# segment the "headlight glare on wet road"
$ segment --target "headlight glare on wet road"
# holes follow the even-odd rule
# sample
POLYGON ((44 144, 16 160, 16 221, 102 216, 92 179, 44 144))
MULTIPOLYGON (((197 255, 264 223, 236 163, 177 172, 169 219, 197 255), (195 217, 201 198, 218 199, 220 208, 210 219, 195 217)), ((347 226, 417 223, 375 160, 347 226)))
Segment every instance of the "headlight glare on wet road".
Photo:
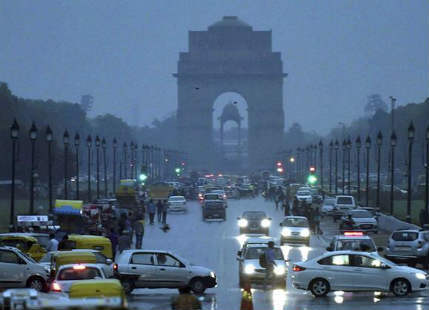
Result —
POLYGON ((284 275, 285 273, 285 267, 283 266, 275 266, 274 268, 274 272, 277 276, 284 275))
POLYGON ((247 227, 248 225, 248 221, 245 219, 239 219, 238 223, 239 227, 247 227))

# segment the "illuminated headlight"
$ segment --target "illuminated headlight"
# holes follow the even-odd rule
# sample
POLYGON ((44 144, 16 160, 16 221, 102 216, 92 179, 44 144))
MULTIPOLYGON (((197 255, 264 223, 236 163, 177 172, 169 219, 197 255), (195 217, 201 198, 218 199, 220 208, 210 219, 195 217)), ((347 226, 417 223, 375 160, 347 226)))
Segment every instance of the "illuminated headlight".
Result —
POLYGON ((284 275, 285 273, 285 267, 283 266, 276 266, 275 265, 274 270, 275 275, 280 276, 280 275, 284 275))
POLYGON ((210 277, 215 278, 216 277, 214 272, 212 272, 214 271, 210 272, 210 277))
POLYGON ((239 227, 247 227, 248 223, 249 222, 245 219, 240 219, 238 222, 239 227))
POLYGON ((283 228, 281 234, 286 237, 291 235, 291 230, 288 228, 283 228))
POLYGON ((303 237, 309 237, 310 235, 310 230, 308 229, 304 229, 300 231, 300 235, 303 237))
POLYGON ((253 274, 255 271, 255 266, 250 264, 248 265, 246 265, 244 269, 244 272, 247 274, 253 274))
POLYGON ((267 219, 264 219, 261 221, 261 225, 263 228, 267 228, 271 225, 271 221, 267 219))
POLYGON ((425 280, 426 279, 426 275, 423 273, 416 273, 416 275, 417 279, 421 280, 425 280))

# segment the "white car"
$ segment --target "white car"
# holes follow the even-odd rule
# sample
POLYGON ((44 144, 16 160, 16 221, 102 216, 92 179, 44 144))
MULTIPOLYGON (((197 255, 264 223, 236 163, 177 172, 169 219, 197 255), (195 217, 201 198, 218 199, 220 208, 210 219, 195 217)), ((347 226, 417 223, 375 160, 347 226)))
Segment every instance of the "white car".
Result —
MULTIPOLYGON (((237 256, 237 259, 239 263, 239 279, 240 287, 243 287, 246 282, 264 284, 266 269, 262 267, 259 262, 260 256, 267 250, 268 246, 267 244, 248 244, 237 256)), ((287 268, 285 260, 282 251, 279 247, 274 247, 275 259, 274 274, 274 278, 271 279, 271 284, 278 288, 282 289, 286 288, 287 268)))
POLYGON ((337 210, 343 212, 356 208, 356 205, 355 200, 353 196, 343 195, 338 195, 334 198, 336 198, 335 207, 337 210))
POLYGON ((399 266, 375 254, 365 252, 343 251, 329 252, 308 261, 295 263, 292 268, 292 273, 291 277, 293 286, 298 289, 310 290, 315 297, 325 296, 329 291, 390 291, 397 296, 404 296, 411 292, 427 290, 429 282, 429 278, 428 274, 418 269, 405 266, 399 266))
POLYGON ((304 201, 309 204, 313 203, 312 202, 312 194, 310 190, 298 190, 296 193, 296 197, 298 201, 304 201))
POLYGON ((328 215, 332 213, 333 212, 336 200, 335 197, 326 197, 323 201, 320 210, 322 215, 328 215))
POLYGON ((102 268, 99 264, 68 264, 60 267, 56 275, 54 280, 51 285, 51 291, 56 292, 69 293, 71 285, 77 281, 86 280, 103 279, 107 279, 102 268))
POLYGON ((0 289, 11 288, 25 288, 25 287, 34 289, 38 291, 45 291, 48 287, 47 283, 48 281, 50 270, 47 268, 39 264, 31 258, 16 248, 4 246, 0 248, 0 289))
POLYGON ((349 229, 370 232, 378 233, 378 223, 376 219, 372 213, 364 209, 356 208, 358 209, 351 210, 346 212, 342 219, 342 223, 340 225, 340 230, 344 231, 349 229), (345 222, 347 222, 350 216, 353 222, 352 227, 346 227, 350 225, 345 225, 345 222))
POLYGON ((311 234, 310 229, 309 223, 307 218, 302 216, 286 216, 280 224, 281 228, 282 227, 280 239, 280 245, 283 245, 285 243, 301 243, 305 244, 309 247, 311 234))
POLYGON ((168 200, 168 210, 172 212, 185 212, 187 211, 186 204, 186 200, 184 196, 170 196, 168 200))
POLYGON ((119 278, 126 292, 129 293, 135 288, 181 288, 186 286, 191 288, 194 293, 201 294, 208 288, 214 287, 217 285, 215 273, 210 269, 192 264, 187 260, 167 251, 153 250, 125 250, 119 255, 115 269, 117 278, 119 278))

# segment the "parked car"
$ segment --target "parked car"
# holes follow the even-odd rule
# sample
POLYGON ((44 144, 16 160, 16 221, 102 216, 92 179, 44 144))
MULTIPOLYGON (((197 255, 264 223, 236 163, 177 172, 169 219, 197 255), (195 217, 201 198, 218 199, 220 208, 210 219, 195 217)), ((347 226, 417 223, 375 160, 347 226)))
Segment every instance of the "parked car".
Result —
POLYGON ((48 288, 48 281, 50 270, 39 264, 30 257, 16 248, 12 247, 2 246, 0 249, 0 287, 3 288, 26 288, 25 287, 34 289, 38 291, 46 291, 48 288))
POLYGON ((367 252, 375 254, 378 254, 378 251, 382 251, 384 248, 377 248, 373 239, 369 236, 364 234, 360 231, 346 231, 343 235, 339 235, 335 236, 331 239, 330 245, 325 249, 328 251, 342 251, 346 250, 363 252, 367 252))
POLYGON ((167 251, 151 250, 125 250, 119 255, 115 269, 116 276, 121 282, 126 292, 129 293, 135 288, 176 288, 189 287, 194 293, 201 294, 208 288, 216 287, 217 283, 215 272, 210 269, 192 264, 187 260, 167 251))
POLYGON ((423 263, 427 269, 429 266, 429 230, 424 230, 420 231, 415 229, 396 230, 390 235, 385 255, 390 260, 397 262, 406 263, 413 266, 417 263, 423 263))
POLYGON ((414 268, 403 266, 399 266, 388 260, 377 255, 365 252, 342 251, 330 252, 304 262, 298 262, 293 265, 291 278, 293 286, 298 289, 306 290, 310 290, 314 296, 319 297, 324 296, 331 291, 390 291, 397 296, 404 296, 412 292, 426 290, 429 283, 429 278, 428 274, 420 270, 414 268))

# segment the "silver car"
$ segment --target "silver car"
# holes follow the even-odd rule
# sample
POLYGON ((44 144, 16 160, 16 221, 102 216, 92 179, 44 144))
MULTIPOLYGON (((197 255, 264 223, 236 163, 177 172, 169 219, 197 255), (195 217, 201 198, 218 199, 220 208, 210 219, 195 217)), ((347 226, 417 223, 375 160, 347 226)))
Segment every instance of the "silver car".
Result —
POLYGON ((46 291, 48 288, 47 284, 49 275, 49 269, 40 265, 30 257, 14 247, 0 247, 0 288, 23 288, 25 287, 34 289, 38 291, 46 291))
POLYGON ((280 243, 282 245, 285 243, 303 243, 309 246, 310 242, 310 234, 311 236, 310 230, 309 223, 306 217, 300 216, 288 216, 279 224, 282 228, 281 232, 280 243))
POLYGON ((413 265, 417 263, 423 263, 427 269, 428 268, 429 262, 429 230, 422 231, 411 229, 407 229, 405 230, 399 230, 392 233, 389 239, 385 254, 386 258, 395 262, 401 262, 413 265))

